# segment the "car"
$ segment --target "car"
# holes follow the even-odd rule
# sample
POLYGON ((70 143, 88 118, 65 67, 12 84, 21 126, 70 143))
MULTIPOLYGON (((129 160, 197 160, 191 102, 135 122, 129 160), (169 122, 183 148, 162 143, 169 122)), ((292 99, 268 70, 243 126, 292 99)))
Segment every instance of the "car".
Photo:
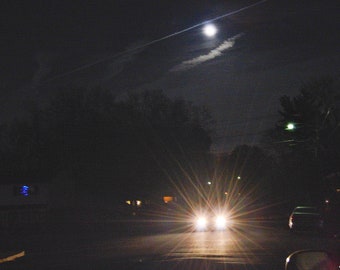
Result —
POLYGON ((211 211, 206 211, 196 215, 195 216, 193 220, 193 226, 195 231, 217 231, 225 230, 231 226, 231 220, 230 216, 226 213, 215 212, 211 211))
POLYGON ((313 206, 296 206, 292 212, 289 217, 288 225, 291 231, 302 230, 314 230, 321 231, 323 228, 324 223, 322 215, 318 208, 313 206))
POLYGON ((316 269, 321 270, 326 269, 324 270, 340 269, 339 260, 338 256, 329 253, 323 250, 299 250, 290 254, 286 259, 285 270, 311 270, 316 269))

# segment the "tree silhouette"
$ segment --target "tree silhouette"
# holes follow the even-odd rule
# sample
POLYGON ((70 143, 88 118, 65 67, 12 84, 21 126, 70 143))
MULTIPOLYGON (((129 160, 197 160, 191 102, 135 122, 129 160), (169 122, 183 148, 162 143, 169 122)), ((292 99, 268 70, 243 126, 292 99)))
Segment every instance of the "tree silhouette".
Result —
POLYGON ((269 138, 271 142, 271 147, 277 154, 279 160, 281 175, 285 180, 287 185, 292 185, 291 189, 315 193, 319 191, 321 179, 328 174, 339 170, 340 152, 340 124, 339 103, 340 93, 335 81, 327 78, 311 81, 301 86, 299 95, 292 98, 287 96, 280 97, 281 110, 279 111, 280 117, 275 128, 269 132, 269 138), (287 123, 294 123, 295 128, 290 130, 285 129, 287 123))
POLYGON ((66 170, 80 188, 100 195, 107 193, 112 196, 142 195, 148 196, 158 190, 165 190, 177 181, 186 181, 188 174, 195 172, 210 147, 211 118, 206 109, 180 99, 172 100, 164 95, 161 91, 146 91, 139 94, 130 95, 127 99, 118 101, 109 91, 101 89, 81 89, 73 88, 60 90, 45 107, 31 106, 28 119, 19 123, 3 127, 1 148, 3 161, 10 156, 12 161, 2 164, 1 171, 21 171, 24 176, 29 168, 39 174, 50 177, 66 170))

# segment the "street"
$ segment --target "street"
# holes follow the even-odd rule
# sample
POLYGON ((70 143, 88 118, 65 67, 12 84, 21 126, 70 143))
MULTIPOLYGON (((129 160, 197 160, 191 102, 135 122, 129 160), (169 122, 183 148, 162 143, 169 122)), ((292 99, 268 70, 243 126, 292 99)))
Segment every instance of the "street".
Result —
POLYGON ((279 224, 271 224, 260 223, 238 228, 233 228, 221 231, 194 232, 189 230, 187 224, 181 224, 166 222, 145 221, 143 222, 119 221, 105 224, 89 224, 71 228, 56 228, 42 232, 29 233, 19 232, 12 239, 25 250, 25 257, 14 262, 3 264, 4 268, 13 269, 284 269, 285 258, 295 250, 306 249, 323 249, 336 254, 340 248, 340 243, 339 239, 326 235, 320 235, 312 233, 305 233, 291 234, 286 227, 279 224))

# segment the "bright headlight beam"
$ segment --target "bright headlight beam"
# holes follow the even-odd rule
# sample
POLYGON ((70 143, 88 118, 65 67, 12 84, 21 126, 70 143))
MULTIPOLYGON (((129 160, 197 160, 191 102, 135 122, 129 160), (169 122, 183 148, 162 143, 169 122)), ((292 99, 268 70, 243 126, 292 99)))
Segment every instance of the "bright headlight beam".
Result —
POLYGON ((215 225, 216 229, 225 229, 227 224, 227 222, 226 217, 222 216, 217 216, 215 220, 215 225))
POLYGON ((207 223, 207 219, 204 217, 199 217, 196 221, 196 227, 198 230, 202 230, 206 229, 207 223))

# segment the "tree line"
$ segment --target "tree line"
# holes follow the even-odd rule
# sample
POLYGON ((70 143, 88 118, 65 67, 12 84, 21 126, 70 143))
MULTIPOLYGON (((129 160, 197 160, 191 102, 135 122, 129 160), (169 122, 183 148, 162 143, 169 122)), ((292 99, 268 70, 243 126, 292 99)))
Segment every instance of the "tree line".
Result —
POLYGON ((160 188, 167 189, 172 183, 183 179, 200 167, 199 161, 209 150, 211 143, 211 136, 213 121, 207 109, 182 99, 171 99, 165 96, 162 91, 147 91, 137 94, 132 94, 123 100, 118 100, 110 91, 101 89, 81 89, 73 88, 62 90, 52 97, 48 105, 43 107, 32 103, 25 119, 17 120, 1 127, 1 175, 10 175, 14 177, 26 179, 48 179, 65 170, 81 189, 91 189, 98 193, 110 190, 111 194, 123 196, 151 193, 160 188))
POLYGON ((237 145, 232 152, 216 156, 209 152, 214 131, 214 121, 207 108, 182 99, 170 99, 161 91, 146 91, 129 95, 125 98, 117 98, 111 91, 102 89, 65 88, 60 90, 43 106, 32 103, 25 118, 1 125, 0 142, 0 170, 2 175, 20 178, 49 179, 62 172, 67 172, 79 187, 79 190, 91 190, 99 195, 106 192, 122 198, 143 194, 149 197, 160 191, 170 193, 175 189, 184 195, 201 193, 206 190, 205 182, 212 180, 225 189, 231 189, 230 183, 239 179, 245 192, 255 190, 259 194, 275 197, 292 197, 307 194, 312 197, 324 188, 322 179, 329 174, 340 171, 339 89, 336 81, 324 78, 301 85, 298 96, 293 97, 281 96, 277 124, 268 131, 259 145, 237 145), (292 129, 287 128, 288 123, 292 124, 292 129))

